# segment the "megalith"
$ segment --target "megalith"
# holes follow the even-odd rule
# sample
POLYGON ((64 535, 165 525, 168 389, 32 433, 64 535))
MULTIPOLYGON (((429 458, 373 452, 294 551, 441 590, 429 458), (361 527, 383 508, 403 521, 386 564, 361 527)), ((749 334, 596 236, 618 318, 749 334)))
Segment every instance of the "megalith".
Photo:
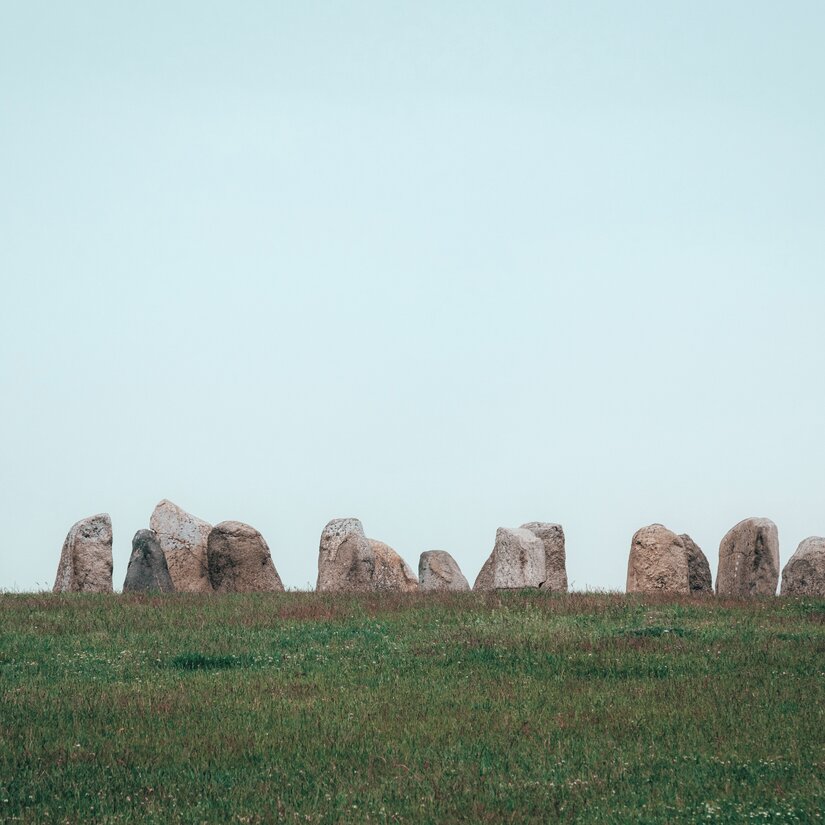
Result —
POLYGON ((739 597, 761 595, 775 595, 779 576, 779 544, 777 527, 771 520, 763 518, 749 518, 737 524, 725 535, 720 544, 716 588, 718 595, 739 597))
POLYGON ((445 551, 434 550, 422 552, 418 565, 419 583, 421 591, 470 591, 470 585, 451 554, 445 551))
POLYGON ((169 500, 164 499, 155 508, 150 519, 150 529, 155 533, 166 560, 175 591, 180 592, 210 592, 212 588, 210 584, 207 563, 207 541, 212 525, 190 514, 169 500))
POLYGON ((522 529, 527 529, 534 533, 543 543, 545 551, 545 572, 546 578, 542 587, 552 592, 568 592, 568 583, 566 565, 565 538, 564 531, 561 525, 552 523, 538 522, 531 522, 521 525, 522 529))
POLYGON ((682 538, 661 524, 653 524, 640 529, 633 536, 627 569, 626 592, 631 593, 637 592, 644 593, 654 592, 681 593, 686 594, 690 592, 688 566, 686 549, 682 538))
POLYGON ((782 571, 781 590, 781 595, 788 595, 811 596, 819 598, 825 597, 825 537, 810 537, 801 542, 796 551, 789 560, 782 571))
POLYGON ((155 533, 151 530, 141 529, 135 534, 132 544, 132 550, 123 587, 123 592, 174 592, 174 586, 168 568, 165 556, 155 533))
POLYGON ((207 562, 209 579, 212 591, 219 593, 282 592, 284 587, 274 565, 266 542, 260 532, 248 525, 237 521, 224 521, 212 528, 207 539, 207 562))
POLYGON ((112 524, 108 514, 100 514, 83 519, 73 525, 66 538, 63 545, 53 590, 55 592, 77 592, 96 593, 113 592, 112 575, 113 569, 112 546, 112 524))
POLYGON ((473 590, 480 591, 503 589, 537 588, 542 586, 546 579, 545 566, 545 548, 543 543, 531 530, 520 528, 516 529, 498 528, 493 551, 484 564, 473 585, 473 590))

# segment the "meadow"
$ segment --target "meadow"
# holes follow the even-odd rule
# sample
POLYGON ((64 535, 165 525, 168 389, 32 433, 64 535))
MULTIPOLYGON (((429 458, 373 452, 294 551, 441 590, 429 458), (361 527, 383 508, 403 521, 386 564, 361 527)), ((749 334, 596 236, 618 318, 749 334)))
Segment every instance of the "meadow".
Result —
POLYGON ((0 594, 0 820, 4 822, 219 823, 553 822, 608 823, 819 823, 825 821, 825 600, 769 598, 748 601, 593 594, 548 595, 533 591, 485 594, 356 596, 295 593, 219 597, 0 594))

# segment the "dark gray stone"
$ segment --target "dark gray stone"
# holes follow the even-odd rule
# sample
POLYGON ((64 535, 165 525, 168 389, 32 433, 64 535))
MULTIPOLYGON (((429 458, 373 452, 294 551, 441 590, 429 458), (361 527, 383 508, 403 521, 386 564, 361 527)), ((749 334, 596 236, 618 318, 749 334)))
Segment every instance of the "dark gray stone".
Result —
POLYGON ((174 588, 167 564, 166 558, 154 531, 145 529, 137 531, 133 539, 133 547, 123 588, 123 592, 173 592, 174 588))
POLYGON ((682 534, 681 537, 685 546, 688 567, 689 585, 691 593, 696 594, 706 593, 713 594, 712 577, 708 560, 699 546, 686 534, 682 534))

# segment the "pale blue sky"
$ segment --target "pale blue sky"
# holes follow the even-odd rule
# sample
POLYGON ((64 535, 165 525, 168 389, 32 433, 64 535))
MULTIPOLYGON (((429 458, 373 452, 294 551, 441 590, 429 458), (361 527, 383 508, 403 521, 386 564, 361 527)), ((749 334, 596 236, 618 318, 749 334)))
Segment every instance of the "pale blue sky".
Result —
POLYGON ((331 517, 358 515, 371 536, 392 544, 414 568, 424 549, 448 549, 472 581, 492 546, 496 527, 543 519, 564 524, 573 587, 623 588, 631 535, 653 520, 694 536, 716 566, 719 539, 740 518, 760 514, 778 522, 783 564, 804 536, 825 533, 825 6, 822 2, 311 3, 246 2, 0 3, 0 413, 1 589, 51 587, 64 534, 81 517, 106 510, 115 524, 115 587, 121 586, 133 536, 164 496, 211 522, 237 518, 261 529, 287 586, 314 584, 320 530, 331 517))

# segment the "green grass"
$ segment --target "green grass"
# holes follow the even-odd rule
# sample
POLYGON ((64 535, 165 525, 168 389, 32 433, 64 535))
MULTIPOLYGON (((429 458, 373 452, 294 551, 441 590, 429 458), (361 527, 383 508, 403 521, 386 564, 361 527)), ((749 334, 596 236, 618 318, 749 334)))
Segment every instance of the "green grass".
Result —
POLYGON ((760 599, 747 602, 583 594, 557 597, 528 592, 492 595, 349 597, 295 593, 247 596, 195 597, 0 595, 0 820, 30 822, 221 822, 393 822, 780 823, 825 821, 825 600, 760 599))

